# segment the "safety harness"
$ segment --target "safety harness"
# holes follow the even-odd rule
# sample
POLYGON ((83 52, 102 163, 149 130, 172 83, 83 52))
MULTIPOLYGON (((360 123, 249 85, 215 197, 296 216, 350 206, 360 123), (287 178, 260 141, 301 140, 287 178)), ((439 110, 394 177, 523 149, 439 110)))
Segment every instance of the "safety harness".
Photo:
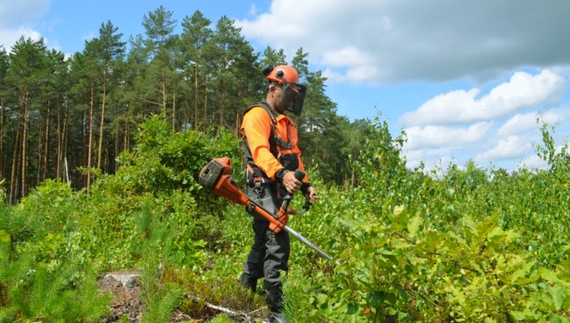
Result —
MULTIPOLYGON (((251 169, 252 173, 248 170, 245 171, 246 194, 256 203, 269 211, 270 214, 277 214, 278 210, 276 206, 281 203, 281 199, 288 195, 287 191, 280 181, 270 179, 264 171, 255 164, 247 138, 244 135, 245 152, 248 168, 251 169)), ((280 135, 277 118, 280 114, 276 111, 265 101, 262 101, 257 104, 252 105, 244 111, 244 115, 250 110, 255 107, 262 107, 267 113, 271 120, 271 131, 268 139, 270 152, 279 162, 283 167, 275 176, 276 180, 279 173, 284 170, 293 171, 298 170, 300 163, 299 156, 293 153, 283 154, 282 150, 289 150, 293 149, 293 145, 291 141, 285 141, 280 135)), ((311 185, 310 182, 304 182, 301 186, 301 191, 304 195, 311 185)), ((287 123, 288 140, 291 138, 289 131, 291 126, 287 118, 287 123)), ((259 219, 259 215, 248 210, 248 213, 259 219)), ((286 221, 286 217, 282 217, 278 221, 286 221)))
MULTIPOLYGON (((280 114, 268 105, 267 101, 262 101, 257 104, 252 105, 244 111, 244 115, 251 109, 255 107, 262 107, 268 114, 271 120, 271 133, 269 137, 269 141, 270 151, 275 158, 288 170, 293 171, 297 169, 299 165, 298 158, 295 154, 281 154, 280 150, 289 150, 293 148, 293 144, 289 141, 286 141, 281 138, 277 125, 277 118, 280 114)), ((245 158, 246 156, 248 166, 253 170, 253 178, 246 178, 246 183, 251 186, 251 180, 260 182, 271 181, 268 177, 254 162, 253 158, 247 139, 245 141, 246 150, 245 148, 245 158)))

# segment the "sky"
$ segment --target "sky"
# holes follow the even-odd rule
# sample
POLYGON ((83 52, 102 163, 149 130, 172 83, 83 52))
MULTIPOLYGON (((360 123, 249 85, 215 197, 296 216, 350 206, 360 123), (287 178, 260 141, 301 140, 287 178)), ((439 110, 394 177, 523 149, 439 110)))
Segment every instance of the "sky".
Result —
POLYGON ((542 145, 541 124, 546 123, 559 150, 570 140, 570 0, 490 0, 468 1, 444 0, 312 0, 303 2, 291 0, 162 0, 113 1, 41 0, 0 0, 0 44, 9 52, 12 45, 21 37, 44 40, 47 46, 70 55, 84 49, 85 41, 97 37, 101 24, 111 21, 126 42, 131 36, 144 35, 143 18, 161 6, 170 11, 179 26, 183 19, 199 11, 214 24, 224 15, 230 19, 259 54, 268 46, 285 51, 289 60, 300 47, 307 53, 311 71, 322 71, 326 78, 326 93, 337 105, 337 114, 353 120, 364 119, 386 121, 393 137, 405 133, 406 142, 402 150, 411 169, 424 162, 426 170, 445 169, 452 163, 463 169, 469 159, 482 169, 547 168, 547 164, 537 156, 537 145, 542 145))

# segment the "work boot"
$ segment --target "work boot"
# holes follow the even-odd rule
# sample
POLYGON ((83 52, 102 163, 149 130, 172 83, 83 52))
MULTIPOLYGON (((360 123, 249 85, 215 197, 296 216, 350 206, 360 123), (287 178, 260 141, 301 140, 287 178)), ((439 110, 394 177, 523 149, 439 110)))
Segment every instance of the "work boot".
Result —
POLYGON ((239 283, 243 286, 251 290, 252 293, 255 293, 257 288, 257 279, 255 278, 253 278, 248 275, 244 273, 243 272, 240 278, 239 283))
POLYGON ((285 321, 283 314, 281 313, 283 309, 282 306, 282 302, 283 294, 281 288, 281 284, 276 286, 266 286, 267 291, 266 300, 270 313, 268 319, 270 323, 284 323, 285 321))
POLYGON ((286 323, 284 315, 282 313, 274 312, 270 312, 269 316, 268 317, 268 322, 271 323, 286 323))

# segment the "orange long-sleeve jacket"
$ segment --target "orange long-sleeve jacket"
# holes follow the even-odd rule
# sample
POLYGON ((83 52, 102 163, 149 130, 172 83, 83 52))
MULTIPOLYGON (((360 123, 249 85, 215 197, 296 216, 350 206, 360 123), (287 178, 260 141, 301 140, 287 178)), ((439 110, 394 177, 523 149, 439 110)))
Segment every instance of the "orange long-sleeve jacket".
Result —
MULTIPOLYGON (((267 111, 262 106, 254 106, 245 113, 240 129, 241 136, 247 141, 255 165, 261 169, 270 179, 275 180, 275 173, 280 169, 284 167, 275 156, 271 153, 271 149, 269 139, 272 135, 273 122, 267 111)), ((284 141, 292 143, 291 149, 283 149, 277 145, 277 151, 281 154, 297 154, 299 165, 299 169, 304 171, 304 168, 301 157, 301 152, 297 146, 298 140, 298 136, 296 127, 292 119, 284 114, 279 114, 276 118, 276 134, 284 141)), ((302 182, 308 182, 308 178, 306 175, 302 182)), ((252 171, 250 167, 247 168, 252 171)))

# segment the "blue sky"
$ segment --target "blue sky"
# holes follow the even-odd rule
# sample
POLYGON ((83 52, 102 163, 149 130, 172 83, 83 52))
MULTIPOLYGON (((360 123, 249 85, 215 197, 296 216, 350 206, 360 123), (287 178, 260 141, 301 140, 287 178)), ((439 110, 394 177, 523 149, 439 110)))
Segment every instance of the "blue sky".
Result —
POLYGON ((173 0, 158 1, 148 0, 130 1, 24 0, 16 1, 0 0, 0 43, 7 51, 22 36, 37 39, 43 37, 48 47, 70 54, 83 50, 85 41, 97 36, 101 24, 110 20, 127 41, 129 37, 144 33, 143 17, 163 5, 179 23, 199 9, 214 24, 224 15, 235 21, 245 37, 259 53, 267 46, 284 50, 291 59, 298 47, 307 52, 312 71, 321 70, 327 78, 327 93, 337 105, 337 113, 352 120, 379 117, 387 122, 394 136, 405 130, 408 140, 403 150, 411 168, 423 161, 429 169, 452 162, 461 166, 470 158, 483 168, 503 168, 513 170, 520 166, 544 168, 546 164, 537 158, 535 145, 543 143, 537 118, 555 127, 554 138, 559 148, 567 142, 570 128, 570 92, 568 86, 570 75, 570 0, 502 0, 461 1, 443 0, 351 0, 314 0, 302 2, 290 0, 177 1, 173 0))

